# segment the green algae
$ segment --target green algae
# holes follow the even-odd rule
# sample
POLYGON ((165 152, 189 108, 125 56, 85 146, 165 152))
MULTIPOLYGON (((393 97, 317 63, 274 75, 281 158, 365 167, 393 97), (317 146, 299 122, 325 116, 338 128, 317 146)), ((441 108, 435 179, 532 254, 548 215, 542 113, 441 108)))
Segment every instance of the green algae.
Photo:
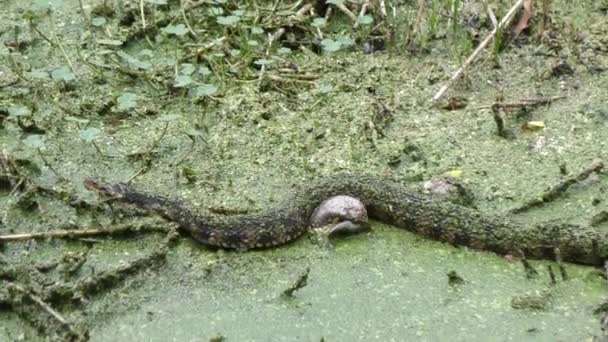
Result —
MULTIPOLYGON (((591 75, 580 60, 589 56, 608 66, 605 47, 606 15, 594 10, 556 1, 554 5, 565 27, 595 21, 583 41, 579 60, 565 28, 559 41, 576 73, 568 78, 546 78, 547 69, 561 57, 539 51, 533 43, 500 54, 502 69, 494 69, 482 63, 470 70, 467 81, 452 91, 470 98, 467 108, 456 112, 430 108, 428 100, 440 85, 432 80, 445 77, 455 66, 455 59, 439 46, 431 55, 367 54, 352 52, 326 56, 295 54, 294 61, 321 75, 318 86, 285 86, 288 91, 259 92, 256 82, 227 83, 216 98, 200 102, 154 90, 141 81, 115 81, 118 77, 105 72, 108 81, 98 83, 91 75, 74 84, 72 91, 57 91, 56 87, 19 85, 1 90, 0 108, 35 103, 37 124, 47 129, 45 157, 68 182, 61 182, 36 154, 20 142, 26 135, 6 118, 0 126, 0 147, 15 157, 35 163, 42 171, 33 177, 39 185, 63 190, 92 205, 99 201, 82 187, 83 178, 99 175, 111 180, 127 180, 147 164, 140 152, 148 150, 166 125, 153 114, 179 114, 151 155, 149 170, 134 180, 140 188, 186 199, 202 208, 224 208, 251 211, 270 206, 291 186, 343 170, 364 171, 404 181, 421 180, 453 170, 463 170, 463 181, 474 196, 474 205, 488 214, 507 212, 559 181, 561 163, 574 173, 596 156, 606 160, 608 81, 604 74, 591 75), (533 111, 530 119, 545 121, 546 129, 539 132, 517 131, 515 140, 499 139, 489 106, 499 96, 509 99, 566 94, 567 98, 533 111), (62 119, 68 115, 55 101, 86 118, 91 126, 103 129, 96 141, 104 156, 78 138, 79 124, 62 119), (106 108, 125 91, 135 92, 143 106, 135 113, 114 113, 106 108), (373 128, 380 103, 392 114, 380 131, 373 128)), ((243 253, 208 250, 185 238, 169 252, 162 269, 142 271, 103 293, 91 297, 85 306, 61 308, 89 328, 92 340, 202 340, 222 335, 228 340, 484 340, 583 340, 603 334, 594 309, 606 299, 606 284, 593 269, 566 264, 569 279, 552 284, 546 267, 552 262, 531 262, 540 275, 528 280, 522 265, 488 253, 474 252, 424 240, 396 228, 375 223, 373 232, 336 241, 334 251, 312 244, 305 238, 281 248, 243 253), (280 295, 309 267, 308 283, 287 300, 280 295), (544 298, 549 295, 536 309, 512 307, 517 298, 544 298), (450 287, 448 274, 454 270, 465 282, 450 287)), ((2 191, 0 233, 38 231, 67 226, 109 225, 113 220, 110 212, 82 210, 55 196, 36 193, 37 210, 16 210, 14 198, 2 191)), ((607 204, 605 173, 574 187, 558 200, 514 217, 523 222, 559 220, 585 224, 607 204)), ((162 238, 156 235, 95 241, 78 277, 94 270, 110 270, 155 248, 162 238)), ((5 259, 32 262, 61 259, 67 252, 80 253, 90 248, 79 242, 52 241, 4 245, 5 259)), ((41 337, 10 310, 0 310, 0 339, 35 340, 41 337)), ((59 52, 38 41, 25 54, 33 68, 54 68, 65 64, 59 52)), ((78 42, 79 23, 75 20, 61 27, 69 45, 78 42)), ((159 62, 173 54, 173 47, 161 45, 153 57, 159 62)), ((17 21, 20 3, 9 1, 7 17, 17 21)), ((148 47, 143 41, 130 44, 125 50, 134 55, 148 47)), ((75 4, 67 2, 61 12, 78 19, 75 4)), ((8 66, 0 65, 2 80, 15 78, 8 66)), ((10 36, 10 22, 0 23, 3 40, 10 36)))

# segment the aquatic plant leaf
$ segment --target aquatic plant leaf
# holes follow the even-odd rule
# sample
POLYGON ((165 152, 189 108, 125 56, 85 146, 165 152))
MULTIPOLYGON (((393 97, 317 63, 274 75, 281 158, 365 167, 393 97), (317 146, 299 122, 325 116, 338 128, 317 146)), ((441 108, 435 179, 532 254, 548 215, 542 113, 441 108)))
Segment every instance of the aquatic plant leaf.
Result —
POLYGON ((262 58, 264 59, 259 59, 254 62, 254 64, 259 65, 268 65, 274 63, 274 61, 269 59, 266 59, 262 58))
POLYGON ((137 106, 137 95, 132 93, 124 93, 124 94, 118 97, 117 100, 117 109, 122 110, 128 110, 133 108, 137 106))
POLYGON ((205 66, 201 66, 198 71, 201 75, 206 76, 210 75, 211 74, 211 70, 207 67, 205 66))
POLYGON ((89 127, 79 132, 79 135, 81 139, 87 142, 90 142, 96 139, 101 131, 97 128, 93 127, 89 127))
POLYGON ((181 68, 180 73, 184 75, 192 75, 196 69, 194 65, 190 63, 183 63, 182 65, 181 63, 181 68))
POLYGON ((327 22, 325 18, 318 17, 314 19, 311 25, 314 27, 321 28, 325 27, 327 22))
POLYGON ((41 149, 41 148, 45 147, 45 144, 43 136, 39 135, 31 135, 26 138, 27 139, 22 140, 22 141, 26 146, 37 149, 41 149))
POLYGON ((339 51, 342 45, 341 43, 332 39, 326 38, 321 41, 321 44, 324 50, 328 52, 334 52, 339 51))
POLYGON ((52 71, 51 74, 52 79, 58 81, 63 81, 68 82, 75 79, 75 76, 67 66, 62 66, 52 71))
POLYGON ((107 22, 106 18, 98 16, 91 19, 91 24, 96 27, 100 27, 105 25, 107 22))
POLYGON ((167 0, 145 0, 146 2, 156 5, 165 5, 167 4, 167 0))
POLYGON ((240 21, 240 17, 238 16, 231 15, 229 16, 218 16, 216 19, 217 23, 226 26, 232 26, 239 22, 240 21))
POLYGON ((178 75, 177 77, 176 75, 174 82, 174 86, 178 88, 185 87, 193 83, 194 82, 190 75, 178 75))
POLYGON ((182 36, 186 34, 188 30, 184 24, 181 24, 173 25, 170 24, 162 28, 161 31, 167 34, 173 34, 178 36, 182 36))
POLYGON ((373 17, 372 17, 369 15, 365 15, 363 16, 359 16, 357 20, 359 24, 366 25, 372 24, 374 22, 373 17))
POLYGON ((216 93, 218 89, 216 85, 210 84, 205 84, 200 86, 195 89, 194 94, 196 96, 208 96, 212 95, 216 93))

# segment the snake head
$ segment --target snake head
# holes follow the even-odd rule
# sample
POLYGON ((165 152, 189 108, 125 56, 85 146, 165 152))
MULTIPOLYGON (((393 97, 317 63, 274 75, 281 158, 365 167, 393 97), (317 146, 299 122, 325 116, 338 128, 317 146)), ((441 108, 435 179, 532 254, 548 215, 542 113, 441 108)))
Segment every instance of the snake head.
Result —
POLYGON ((113 184, 106 182, 99 178, 87 178, 83 183, 86 189, 97 192, 102 195, 110 198, 117 199, 123 198, 128 191, 128 186, 124 183, 117 183, 113 184))

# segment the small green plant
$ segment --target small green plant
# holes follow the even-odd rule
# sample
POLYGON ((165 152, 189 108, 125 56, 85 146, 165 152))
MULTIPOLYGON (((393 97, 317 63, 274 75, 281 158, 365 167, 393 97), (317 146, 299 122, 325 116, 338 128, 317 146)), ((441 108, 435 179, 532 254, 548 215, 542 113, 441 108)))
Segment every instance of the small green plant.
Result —
POLYGON ((84 129, 80 130, 79 135, 80 137, 83 141, 91 143, 94 147, 100 156, 104 156, 101 150, 97 144, 96 145, 95 141, 98 137, 101 131, 97 128, 93 127, 91 127, 84 129))

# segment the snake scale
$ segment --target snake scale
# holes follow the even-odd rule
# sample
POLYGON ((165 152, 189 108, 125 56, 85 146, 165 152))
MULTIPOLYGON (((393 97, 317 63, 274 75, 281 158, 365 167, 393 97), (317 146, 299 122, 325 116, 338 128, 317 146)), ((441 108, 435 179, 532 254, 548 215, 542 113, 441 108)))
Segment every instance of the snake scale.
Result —
POLYGON ((608 257, 608 232, 585 226, 563 223, 532 224, 528 225, 514 223, 503 217, 487 217, 473 209, 430 197, 383 178, 367 175, 346 174, 325 177, 288 194, 281 203, 274 207, 257 213, 224 216, 192 211, 185 203, 160 196, 133 190, 123 183, 111 184, 98 179, 89 179, 84 182, 86 187, 108 197, 157 213, 189 232, 194 239, 204 244, 226 248, 243 250, 281 245, 297 238, 307 231, 311 215, 317 206, 326 199, 338 195, 347 195, 357 198, 366 205, 370 217, 414 232, 429 238, 479 250, 491 251, 501 255, 523 253, 526 257, 540 259, 556 259, 557 250, 564 261, 582 264, 600 266, 608 257))

